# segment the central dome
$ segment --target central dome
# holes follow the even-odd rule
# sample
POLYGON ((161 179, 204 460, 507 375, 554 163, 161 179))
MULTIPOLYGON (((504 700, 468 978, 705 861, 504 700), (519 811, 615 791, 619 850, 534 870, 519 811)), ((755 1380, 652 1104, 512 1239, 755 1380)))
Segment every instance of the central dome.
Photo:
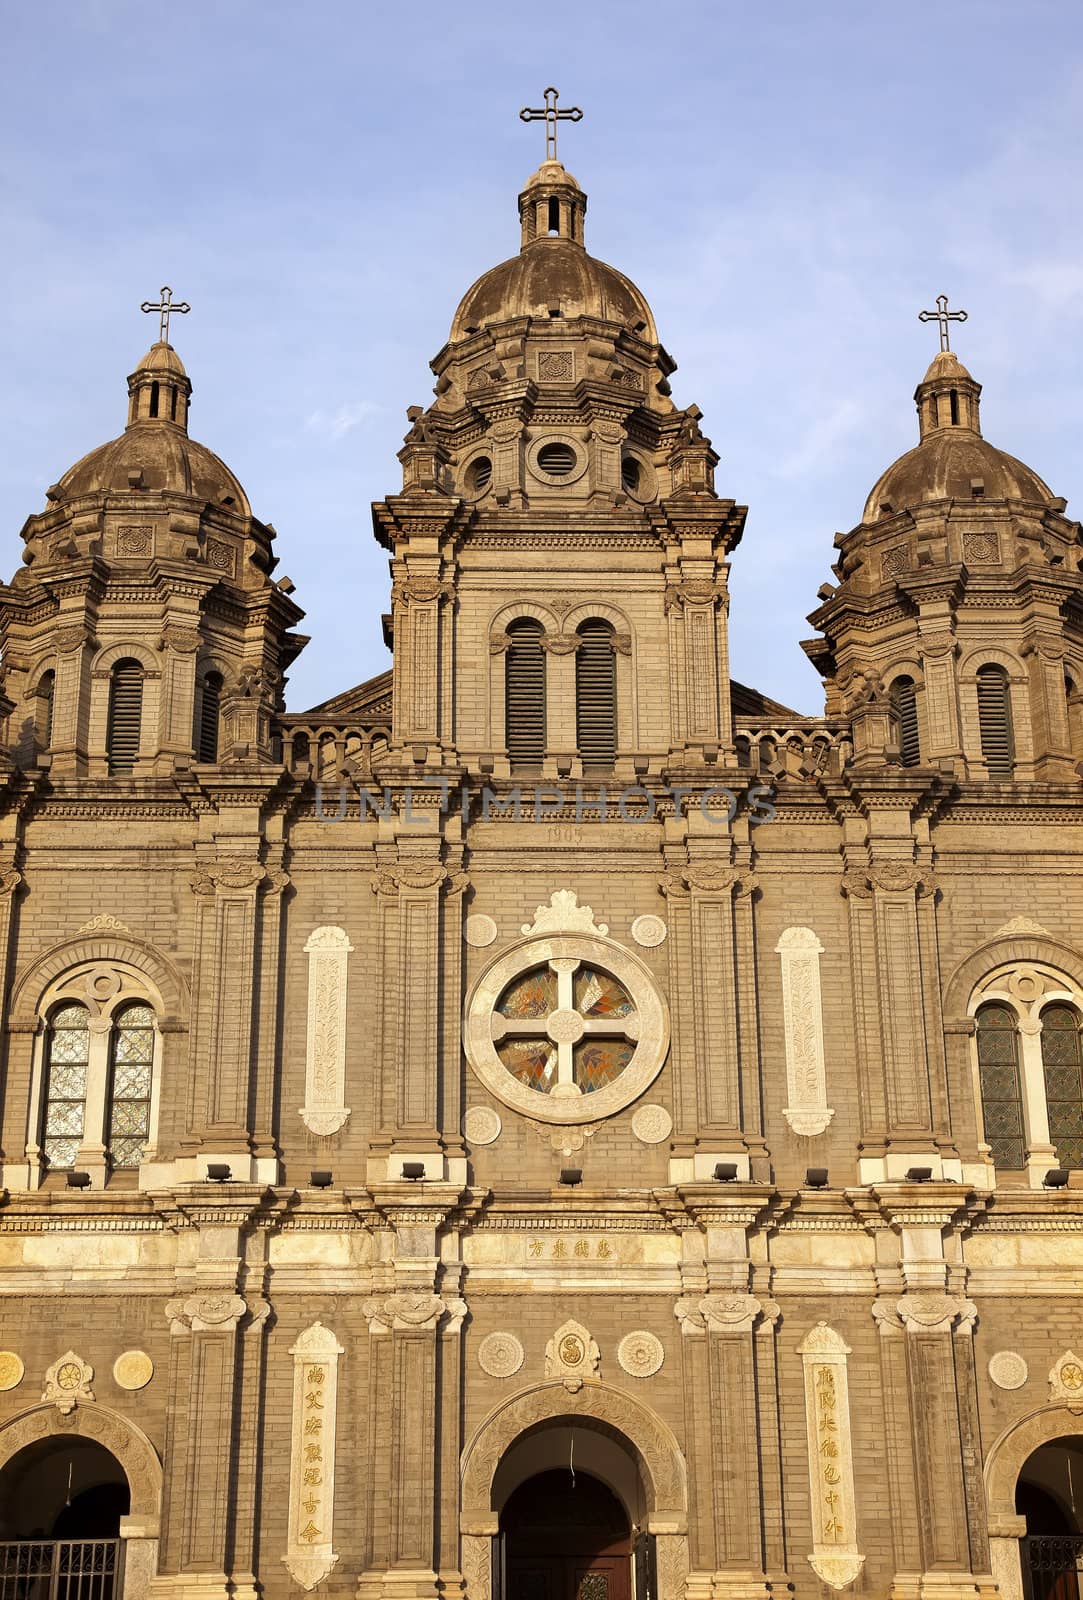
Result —
POLYGON ((522 317, 551 318, 592 317, 625 325, 647 342, 658 342, 653 316, 644 296, 623 273, 589 255, 583 246, 565 237, 539 237, 527 245, 519 254, 484 273, 468 290, 455 313, 449 339, 456 342, 491 324, 522 317))
POLYGON ((452 321, 450 343, 468 338, 485 327, 524 317, 543 319, 594 318, 626 327, 648 343, 657 343, 657 333, 649 305, 638 289, 623 273, 586 253, 583 242, 587 198, 574 177, 557 160, 547 160, 528 180, 518 200, 523 243, 519 254, 484 273, 465 294, 452 321))

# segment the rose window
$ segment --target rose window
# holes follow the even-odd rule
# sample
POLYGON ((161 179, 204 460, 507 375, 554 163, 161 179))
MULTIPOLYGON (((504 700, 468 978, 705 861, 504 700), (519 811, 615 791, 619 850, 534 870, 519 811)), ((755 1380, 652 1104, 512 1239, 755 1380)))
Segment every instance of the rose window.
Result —
POLYGON ((540 1120, 568 1123, 592 1121, 622 1108, 640 1095, 660 1069, 669 1043, 666 1007, 647 968, 632 953, 601 939, 562 937, 532 940, 497 959, 478 982, 466 1009, 465 1042, 468 1060, 490 1090, 505 1103, 540 1120))
POLYGON ((493 1016, 492 1034, 498 1055, 511 1075, 532 1089, 558 1097, 591 1094, 617 1079, 631 1060, 639 1034, 636 1007, 626 988, 610 975, 574 958, 558 958, 512 982, 502 993, 493 1016))

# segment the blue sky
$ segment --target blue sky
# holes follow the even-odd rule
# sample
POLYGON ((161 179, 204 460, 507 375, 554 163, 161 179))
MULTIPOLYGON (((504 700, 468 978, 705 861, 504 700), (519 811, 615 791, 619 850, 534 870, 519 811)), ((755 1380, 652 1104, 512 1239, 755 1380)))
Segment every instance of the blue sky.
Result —
POLYGON ((1083 509, 1081 326, 1083 322, 1083 10, 1076 0, 822 4, 623 0, 378 5, 232 0, 163 8, 117 0, 7 7, 0 119, 0 361, 0 496, 9 576, 19 564, 21 526, 68 464, 123 427, 127 375, 155 333, 137 307, 166 281, 194 307, 173 336, 195 386, 191 431, 225 458, 245 484, 257 514, 278 528, 279 571, 293 577, 313 641, 292 671, 288 703, 299 710, 387 666, 378 620, 388 598, 386 556, 372 540, 368 502, 396 489, 406 406, 431 399, 429 360, 443 344, 456 302, 478 273, 517 250, 517 190, 543 154, 541 130, 517 119, 551 81, 587 115, 562 135, 561 156, 588 192, 587 248, 631 275, 652 302, 662 339, 678 363, 674 399, 699 404, 719 455, 718 492, 750 506, 746 534, 731 566, 733 675, 809 713, 822 709, 820 684, 797 646, 830 568, 834 530, 852 527, 879 472, 917 438, 911 395, 938 343, 915 315, 942 291, 970 314, 952 342, 983 386, 985 435, 1036 467, 1077 516, 1083 509))

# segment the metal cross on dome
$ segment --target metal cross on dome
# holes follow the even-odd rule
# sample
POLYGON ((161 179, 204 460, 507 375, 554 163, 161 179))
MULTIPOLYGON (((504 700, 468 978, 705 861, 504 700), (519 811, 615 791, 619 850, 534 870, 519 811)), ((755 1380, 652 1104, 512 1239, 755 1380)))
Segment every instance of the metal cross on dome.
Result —
POLYGON ((936 297, 937 311, 923 310, 918 314, 921 322, 938 321, 939 325, 941 352, 950 351, 949 326, 951 321, 966 322, 968 314, 965 310, 948 312, 948 297, 942 294, 936 297))
POLYGON ((168 344, 169 326, 169 318, 172 313, 187 314, 191 308, 187 302, 173 303, 172 298, 172 289, 168 286, 163 286, 160 291, 160 303, 144 301, 140 308, 143 313, 159 312, 160 316, 160 331, 159 342, 168 344))
POLYGON ((546 161, 557 161, 557 122, 562 120, 577 122, 583 118, 583 110, 578 107, 557 110, 558 90, 554 87, 547 87, 544 92, 544 108, 522 108, 519 114, 521 119, 525 122, 544 120, 546 125, 546 161))

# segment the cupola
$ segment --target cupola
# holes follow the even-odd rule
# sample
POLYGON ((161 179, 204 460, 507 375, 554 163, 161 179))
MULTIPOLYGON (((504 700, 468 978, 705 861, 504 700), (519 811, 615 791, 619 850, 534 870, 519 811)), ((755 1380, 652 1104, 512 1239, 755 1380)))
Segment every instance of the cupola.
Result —
POLYGON ((180 358, 170 344, 159 340, 150 349, 127 379, 129 394, 128 428, 143 422, 155 422, 177 427, 187 433, 188 410, 192 387, 180 358))
POLYGON ((541 238, 563 238, 583 246, 587 199, 575 178, 556 160, 547 160, 528 180, 519 198, 519 212, 522 229, 521 249, 525 249, 541 238))

